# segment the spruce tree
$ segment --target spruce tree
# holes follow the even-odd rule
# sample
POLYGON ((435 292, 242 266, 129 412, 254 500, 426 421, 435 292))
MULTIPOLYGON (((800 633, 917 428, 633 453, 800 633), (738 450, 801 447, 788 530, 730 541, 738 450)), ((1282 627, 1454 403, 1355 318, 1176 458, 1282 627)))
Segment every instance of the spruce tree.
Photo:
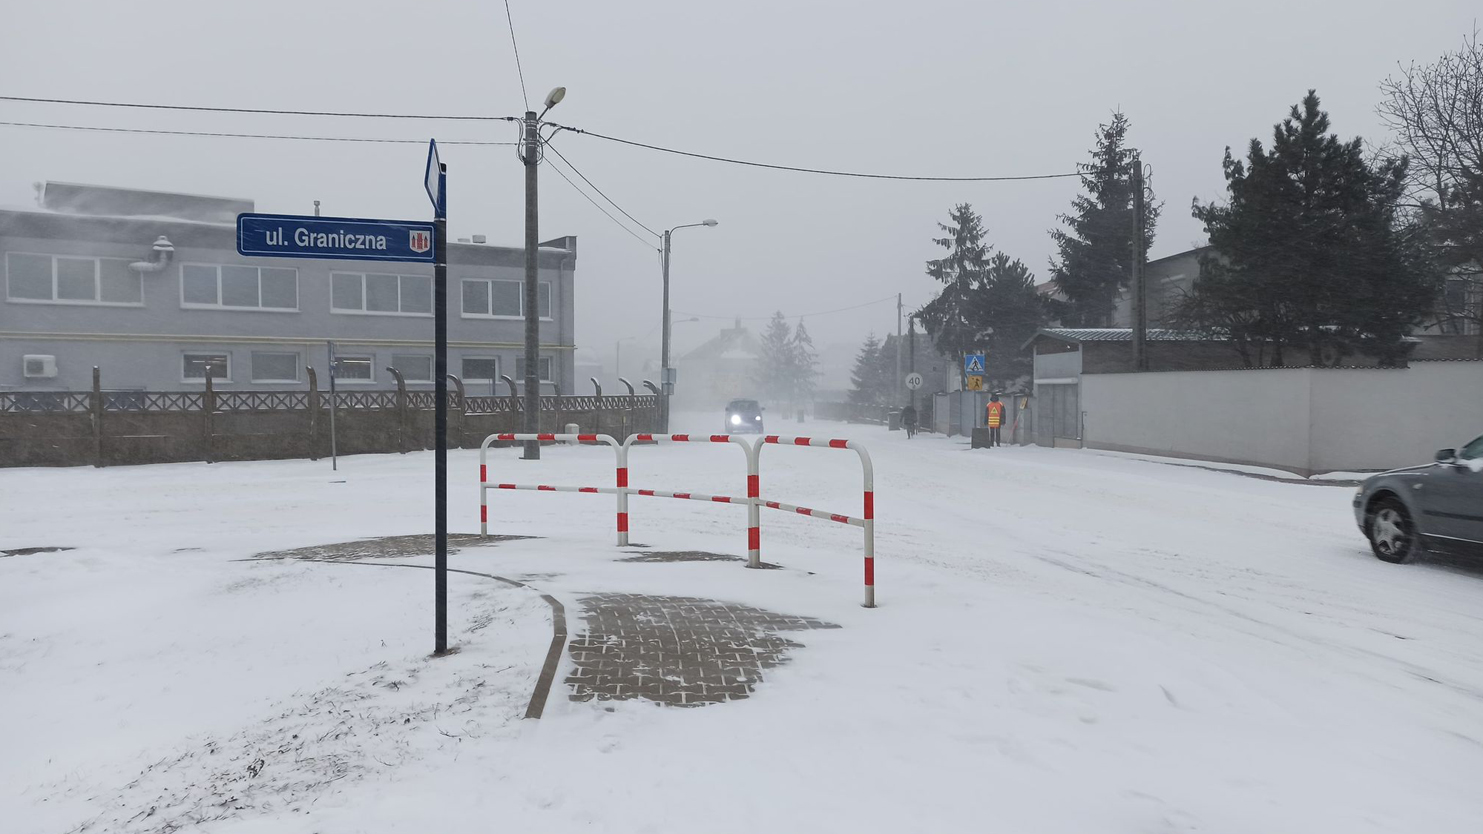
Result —
POLYGON ((1022 347, 1049 318, 1047 299, 1037 291, 1033 275, 1020 260, 1011 258, 1003 252, 996 252, 989 263, 977 306, 984 329, 993 329, 981 342, 987 351, 988 374, 1005 384, 1031 372, 1032 357, 1021 351, 1022 347))
POLYGON ((792 401, 796 375, 793 334, 781 311, 776 311, 761 336, 761 353, 756 371, 759 387, 764 397, 774 403, 792 401))
MULTIPOLYGON (((1051 263, 1051 277, 1068 302, 1062 318, 1068 326, 1101 327, 1110 325, 1119 290, 1130 286, 1136 224, 1133 216, 1132 153, 1126 143, 1130 120, 1118 110, 1110 123, 1099 126, 1091 163, 1080 164, 1084 193, 1073 200, 1071 213, 1058 216, 1066 228, 1049 232, 1060 253, 1051 263)), ((1161 206, 1151 198, 1145 201, 1145 239, 1142 251, 1146 253, 1152 245, 1161 206)))
POLYGON ((795 405, 800 405, 812 399, 816 386, 818 375, 818 355, 811 337, 801 319, 794 329, 792 340, 792 377, 795 405))
POLYGON ((916 315, 941 351, 950 355, 959 355, 978 346, 982 327, 978 296, 983 287, 990 257, 988 244, 984 240, 986 232, 981 219, 972 209, 971 205, 964 203, 951 210, 949 224, 937 224, 946 236, 932 240, 949 252, 944 258, 927 261, 927 274, 944 285, 936 298, 917 311, 916 315))
POLYGON ((1433 311, 1439 285, 1421 227, 1403 217, 1398 208, 1404 191, 1406 159, 1368 163, 1362 139, 1344 142, 1330 132, 1330 122, 1313 90, 1275 127, 1271 149, 1253 139, 1244 164, 1227 149, 1224 164, 1229 199, 1224 204, 1194 205, 1193 215, 1203 221, 1216 254, 1202 260, 1201 273, 1180 312, 1182 320, 1214 328, 1231 327, 1229 335, 1248 360, 1258 350, 1272 366, 1290 363, 1294 351, 1310 365, 1338 364, 1361 350, 1388 366, 1405 362, 1404 336, 1433 311))
POLYGON ((875 405, 884 404, 880 375, 883 350, 883 343, 871 333, 867 338, 857 355, 852 373, 852 389, 849 393, 850 402, 862 405, 875 405))

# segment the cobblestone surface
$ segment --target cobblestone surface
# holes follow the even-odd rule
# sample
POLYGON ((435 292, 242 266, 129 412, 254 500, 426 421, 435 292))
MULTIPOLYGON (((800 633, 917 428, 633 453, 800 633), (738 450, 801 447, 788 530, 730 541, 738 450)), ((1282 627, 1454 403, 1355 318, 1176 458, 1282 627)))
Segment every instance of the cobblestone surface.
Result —
MULTIPOLYGON (((312 546, 256 554, 255 559, 297 559, 354 560, 373 558, 399 558, 434 554, 434 537, 428 533, 414 535, 394 536, 312 546)), ((449 534, 449 553, 456 553, 460 547, 492 545, 504 541, 517 540, 528 537, 491 535, 486 537, 475 534, 449 534)))
POLYGON ((789 661, 787 651, 801 646, 778 632, 839 628, 833 624, 811 618, 783 615, 752 607, 697 598, 624 594, 603 594, 582 598, 587 631, 568 643, 575 667, 567 679, 573 701, 645 699, 663 705, 694 707, 747 698, 764 679, 764 672, 789 661))

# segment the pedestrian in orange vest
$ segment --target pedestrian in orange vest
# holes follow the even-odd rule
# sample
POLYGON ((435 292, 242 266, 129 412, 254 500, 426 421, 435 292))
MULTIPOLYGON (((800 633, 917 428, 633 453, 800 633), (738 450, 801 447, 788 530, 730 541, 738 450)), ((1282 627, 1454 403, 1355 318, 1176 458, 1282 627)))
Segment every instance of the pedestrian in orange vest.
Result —
POLYGON ((998 392, 991 394, 990 402, 986 406, 985 421, 990 433, 989 444, 990 448, 997 445, 1002 445, 1000 438, 1000 432, 1004 417, 1005 407, 999 398, 998 392))

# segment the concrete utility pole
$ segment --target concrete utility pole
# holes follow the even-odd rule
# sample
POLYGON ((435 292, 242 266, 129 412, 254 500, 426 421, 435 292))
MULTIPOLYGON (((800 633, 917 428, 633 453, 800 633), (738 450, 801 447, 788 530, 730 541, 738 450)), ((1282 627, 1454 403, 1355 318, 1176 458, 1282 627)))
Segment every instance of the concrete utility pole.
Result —
MULTIPOLYGON (((525 168, 525 276, 523 288, 524 327, 524 359, 525 363, 523 409, 523 430, 527 433, 539 433, 539 405, 540 397, 539 372, 538 257, 538 182, 537 169, 540 153, 539 121, 535 111, 526 111, 523 119, 524 131, 522 149, 522 158, 525 168)), ((540 446, 538 441, 525 441, 523 460, 540 460, 540 446)))
POLYGON ((1140 156, 1135 152, 1132 158, 1132 202, 1134 217, 1134 239, 1132 249, 1131 280, 1132 300, 1132 337, 1133 371, 1147 370, 1148 364, 1146 351, 1147 311, 1147 297, 1144 265, 1146 258, 1144 247, 1146 241, 1144 179, 1140 156))
MULTIPOLYGON (((526 200, 525 277, 523 288, 524 336, 524 355, 525 365, 523 401, 523 428, 526 433, 539 433, 540 388, 538 282, 538 265, 539 243, 537 167, 542 157, 541 138, 539 133, 540 119, 563 99, 566 93, 566 87, 555 87, 547 95, 540 115, 527 109, 522 120, 523 130, 521 157, 525 167, 526 200)), ((522 458, 526 460, 540 460, 539 441, 526 441, 522 458)))

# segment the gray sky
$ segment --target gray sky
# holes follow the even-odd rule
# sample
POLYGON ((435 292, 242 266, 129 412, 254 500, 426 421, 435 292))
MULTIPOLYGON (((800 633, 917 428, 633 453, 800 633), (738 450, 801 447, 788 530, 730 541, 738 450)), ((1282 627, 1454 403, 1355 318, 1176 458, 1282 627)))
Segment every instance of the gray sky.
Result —
MULTIPOLYGON (((1309 87, 1316 87, 1340 135, 1379 139, 1377 84, 1401 62, 1432 60, 1475 26, 1476 2, 1255 2, 1236 7, 1184 2, 781 2, 725 4, 649 0, 563 3, 511 0, 532 105, 558 84, 570 90, 548 119, 626 138, 704 153, 811 167, 926 175, 1002 175, 1064 172, 1086 159, 1096 126, 1121 106, 1166 207, 1151 257, 1178 252, 1202 240, 1188 203, 1222 196, 1221 154, 1269 131, 1309 87)), ((232 4, 171 0, 12 3, 0 10, 0 86, 11 95, 286 109, 517 115, 523 107, 502 3, 266 0, 232 4)), ((566 134, 555 145, 606 193, 655 230, 714 216, 722 225, 675 234, 673 308, 710 316, 802 315, 902 294, 913 307, 935 292, 922 263, 938 253, 929 240, 953 203, 968 201, 985 217, 992 242, 1046 279, 1050 229, 1078 188, 1074 179, 984 185, 869 182, 732 167, 566 134)), ((308 213, 319 198, 326 214, 419 218, 429 215, 420 180, 425 148, 415 145, 373 145, 84 133, 0 127, 0 203, 30 203, 33 181, 49 179, 255 198, 259 210, 308 213)), ((617 228, 547 166, 542 167, 541 238, 578 234, 578 361, 609 355, 620 336, 656 338, 661 282, 654 248, 617 228)), ((513 140, 516 127, 497 124, 173 113, 0 102, 0 120, 175 129, 453 140, 513 140)), ((485 233, 493 244, 519 245, 523 232, 523 176, 513 148, 449 147, 451 232, 485 233)), ((894 304, 805 319, 820 346, 895 330, 894 304)), ((718 321, 675 325, 676 343, 685 348, 712 334, 718 321)))

